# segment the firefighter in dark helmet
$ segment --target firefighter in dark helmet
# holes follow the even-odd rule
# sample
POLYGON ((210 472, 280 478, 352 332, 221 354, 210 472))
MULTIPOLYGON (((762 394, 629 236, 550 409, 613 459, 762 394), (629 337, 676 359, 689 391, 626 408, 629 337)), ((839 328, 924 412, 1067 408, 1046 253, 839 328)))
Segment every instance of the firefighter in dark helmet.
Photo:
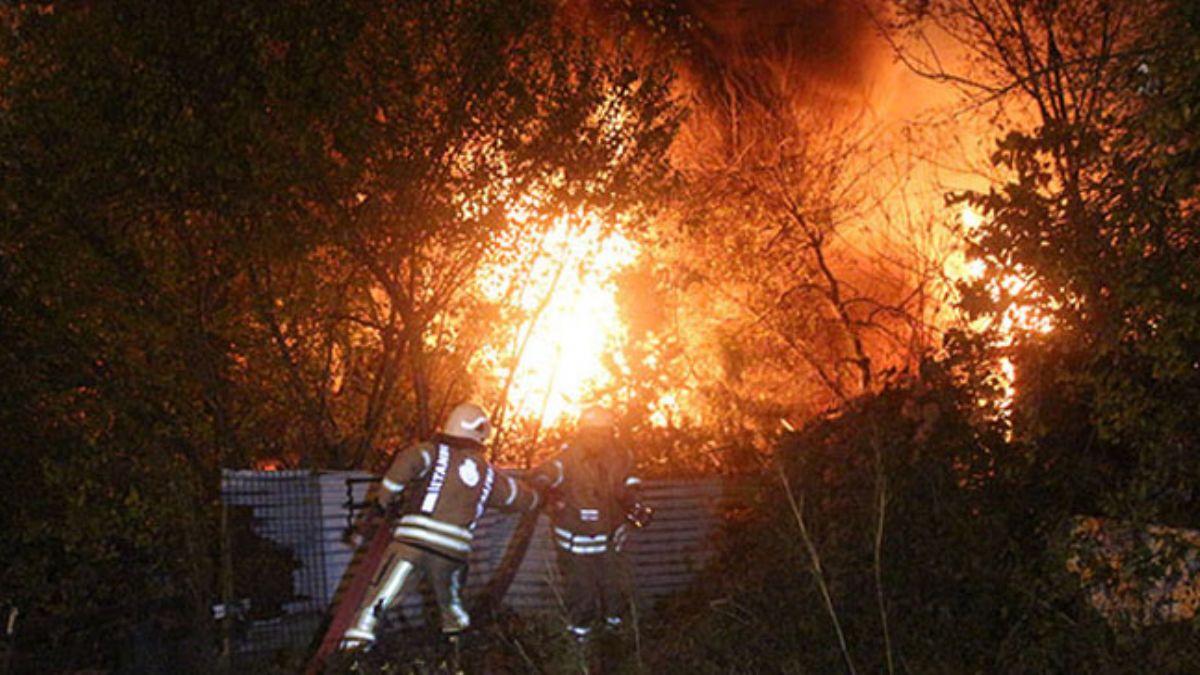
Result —
POLYGON ((565 584, 565 599, 569 631, 576 639, 585 640, 600 621, 611 627, 619 626, 628 601, 629 581, 620 553, 630 526, 640 527, 648 522, 651 511, 638 500, 639 478, 635 475, 632 454, 616 439, 614 414, 602 407, 589 407, 582 412, 575 435, 554 458, 536 468, 531 475, 531 483, 546 494, 546 507, 550 516, 559 569, 565 584))
POLYGON ((461 597, 474 529, 486 508, 495 507, 507 512, 537 509, 538 494, 494 468, 482 457, 483 444, 492 430, 487 414, 477 405, 465 403, 454 408, 433 441, 415 444, 396 455, 382 480, 378 500, 388 503, 403 494, 403 506, 394 524, 393 540, 342 642, 343 649, 361 647, 373 643, 378 619, 401 597, 413 588, 421 574, 428 577, 436 597, 443 633, 455 636, 471 624, 461 597))

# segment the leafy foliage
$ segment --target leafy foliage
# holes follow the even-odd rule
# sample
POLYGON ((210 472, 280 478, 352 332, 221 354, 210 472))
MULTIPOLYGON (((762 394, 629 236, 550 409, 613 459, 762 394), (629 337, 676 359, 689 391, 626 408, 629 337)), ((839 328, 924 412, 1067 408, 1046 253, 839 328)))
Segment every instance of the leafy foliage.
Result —
POLYGON ((1061 490, 1062 473, 1073 468, 1038 460, 1028 447, 1006 442, 1004 426, 982 415, 977 402, 992 386, 969 373, 969 349, 945 362, 925 365, 922 380, 893 381, 877 395, 864 397, 836 416, 816 420, 784 441, 779 453, 780 473, 766 479, 752 508, 730 514, 721 562, 697 587, 697 592, 679 599, 646 643, 652 646, 647 662, 668 672, 833 672, 846 670, 848 661, 859 672, 887 671, 889 651, 894 668, 915 672, 1123 672, 1148 669, 1181 673, 1197 664, 1193 627, 1175 624, 1114 636, 1102 617, 1086 603, 1066 565, 1069 516, 1078 503, 1061 490), (849 651, 842 655, 819 585, 826 585, 849 651), (817 568, 803 536, 799 516, 820 563, 817 568), (800 510, 793 512, 781 475, 800 510), (879 494, 885 495, 881 526, 879 494))
MULTIPOLYGON (((1197 16, 1194 8, 1154 3, 1138 10, 1120 9, 1111 17, 1095 6, 1085 15, 1095 31, 1084 35, 1076 9, 1033 13, 1026 36, 1044 56, 1045 75, 1031 72, 1036 63, 1011 64, 1003 76, 1021 82, 1037 79, 1025 96, 1036 104, 1040 124, 1028 132, 1013 131, 1000 141, 992 161, 1011 177, 989 192, 962 195, 989 215, 974 238, 978 253, 999 274, 1020 277, 1039 299, 976 286, 968 307, 994 320, 1019 304, 1032 304, 1053 323, 1054 335, 1014 346, 1018 373, 1036 373, 1017 403, 1023 434, 1044 444, 1055 437, 1057 407, 1082 408, 1097 437, 1076 446, 1107 454, 1104 478, 1093 474, 1106 497, 1105 510, 1120 517, 1151 518, 1195 524, 1197 457, 1191 420, 1200 390, 1200 362, 1196 362, 1200 301, 1194 281, 1200 262, 1195 207, 1197 184, 1193 171, 1182 167, 1194 151, 1195 117, 1187 111, 1196 94, 1197 16)), ((994 58, 1007 53, 997 44, 994 58)))
POLYGON ((540 214, 587 208, 614 219, 632 217, 666 172, 663 154, 676 120, 665 71, 633 62, 620 48, 606 51, 556 21, 552 3, 539 2, 309 2, 159 2, 18 4, 0 11, 0 354, 4 484, 0 597, 22 609, 20 654, 46 653, 45 669, 115 662, 122 640, 163 602, 182 605, 193 635, 204 642, 215 592, 218 470, 264 459, 299 466, 370 465, 385 444, 427 433, 442 407, 471 393, 464 371, 474 345, 489 335, 488 307, 471 296, 468 281, 482 261, 498 256, 547 223, 510 220, 507 210, 532 196, 540 214))
MULTIPOLYGON (((1008 96, 1026 105, 1036 124, 1000 138, 993 162, 1007 177, 990 191, 959 195, 988 216, 973 235, 974 251, 992 272, 965 294, 964 307, 999 328, 1012 313, 1033 310, 1051 319, 1049 332, 949 336, 944 360, 926 363, 918 380, 895 380, 786 438, 778 454, 782 487, 767 486, 750 511, 732 515, 723 563, 699 586, 704 592, 680 600, 651 661, 663 668, 696 671, 810 672, 903 670, 917 672, 1190 672, 1200 664, 1193 621, 1112 626, 1085 600, 1074 574, 1082 570, 1074 533, 1081 514, 1108 514, 1143 529, 1147 520, 1194 526, 1197 453, 1190 422, 1197 392, 1195 191, 1194 136, 1196 10, 1179 4, 946 2, 911 3, 909 18, 961 42, 972 68, 966 74, 946 71, 938 61, 909 62, 920 71, 973 92, 980 106, 1008 96), (994 363, 998 355, 1013 359, 1018 375, 1011 409, 987 408, 1000 400, 994 363)), ((1110 563, 1119 597, 1188 562, 1185 554, 1156 563, 1110 563)))

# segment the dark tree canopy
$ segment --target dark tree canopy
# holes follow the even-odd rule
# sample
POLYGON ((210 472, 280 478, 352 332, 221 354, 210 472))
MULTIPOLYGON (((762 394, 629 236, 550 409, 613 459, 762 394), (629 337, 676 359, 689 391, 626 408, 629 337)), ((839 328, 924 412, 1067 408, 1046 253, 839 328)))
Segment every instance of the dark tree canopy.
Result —
POLYGON ((158 598, 181 598, 202 627, 213 597, 216 489, 219 470, 269 458, 300 466, 366 466, 381 459, 381 446, 426 435, 446 405, 473 393, 463 371, 489 310, 469 293, 474 270, 548 224, 553 216, 516 223, 507 212, 531 196, 546 215, 582 207, 622 219, 636 212, 666 172, 663 154, 678 116, 668 95, 668 76, 566 29, 547 2, 525 2, 63 3, 6 7, 0 49, 0 211, 0 368, 4 475, 3 573, 0 597, 27 611, 27 641, 71 661, 103 644, 94 657, 106 661, 120 644, 107 639, 143 619, 158 598), (458 346, 437 337, 448 325, 463 336, 458 346))
POLYGON ((587 222, 635 241, 641 253, 612 283, 628 340, 600 359, 613 378, 588 395, 616 404, 646 466, 662 473, 748 473, 754 485, 711 574, 626 655, 640 668, 736 670, 1122 671, 1144 664, 1188 670, 1195 625, 1122 632, 1085 604, 1061 543, 1081 516, 1142 525, 1197 527, 1200 463, 1193 418, 1200 405, 1200 147, 1200 10, 1190 1, 932 0, 886 3, 491 0, 246 0, 9 3, 0 8, 0 477, 0 603, 21 609, 17 670, 112 669, 146 626, 175 625, 197 672, 212 672, 218 648, 210 608, 226 591, 257 600, 254 618, 273 618, 287 601, 295 553, 263 538, 246 512, 221 508, 221 470, 256 466, 376 469, 397 445, 431 435, 444 411, 462 399, 486 396, 505 432, 491 452, 526 461, 564 431, 512 414, 512 376, 547 301, 532 309, 519 298, 537 285, 533 262, 561 223, 587 222), (984 187, 945 194, 942 185, 920 185, 929 163, 912 128, 890 132, 844 90, 882 59, 869 49, 829 63, 880 30, 910 71, 965 94, 959 114, 982 122, 991 155, 984 187), (956 289, 944 263, 963 247, 985 270, 956 289), (972 207, 982 222, 964 232, 942 223, 944 208, 972 207), (1012 329, 1014 312, 1044 319, 1043 330, 1012 329), (498 292, 481 290, 487 270, 509 268, 498 292), (482 353, 496 372, 478 373, 482 353))

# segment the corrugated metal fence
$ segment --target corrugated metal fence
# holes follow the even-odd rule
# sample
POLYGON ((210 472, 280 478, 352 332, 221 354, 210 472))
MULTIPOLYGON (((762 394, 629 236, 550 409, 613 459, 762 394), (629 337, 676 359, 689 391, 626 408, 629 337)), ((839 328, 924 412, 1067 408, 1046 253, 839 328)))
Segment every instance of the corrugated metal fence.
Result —
POLYGON ((224 471, 222 479, 222 498, 230 513, 230 531, 224 544, 230 548, 234 573, 234 596, 225 611, 233 613, 237 619, 233 645, 236 653, 269 652, 306 644, 320 622, 336 584, 329 582, 326 507, 320 487, 320 477, 308 471, 224 471))
MULTIPOLYGON (((281 578, 285 586, 290 582, 290 598, 237 597, 232 604, 242 610, 234 649, 243 656, 259 655, 281 649, 301 649, 309 643, 355 554, 343 540, 350 504, 362 501, 373 477, 363 473, 286 471, 282 472, 225 471, 222 493, 226 503, 248 519, 250 542, 233 546, 234 567, 258 582, 250 588, 272 588, 271 574, 281 578), (263 550, 264 543, 276 564, 257 568, 245 549, 263 550)), ((654 522, 647 528, 633 532, 626 547, 636 598, 644 610, 657 600, 688 586, 712 554, 711 540, 719 525, 721 511, 737 498, 737 490, 719 479, 646 481, 643 491, 645 501, 656 510, 654 522)), ((547 518, 540 516, 524 556, 500 604, 522 612, 557 612, 561 598, 547 518)), ((476 531, 466 592, 468 603, 486 593, 506 556, 519 519, 492 511, 484 515, 476 531)), ((406 599, 402 612, 413 625, 421 624, 428 608, 418 594, 406 599)))

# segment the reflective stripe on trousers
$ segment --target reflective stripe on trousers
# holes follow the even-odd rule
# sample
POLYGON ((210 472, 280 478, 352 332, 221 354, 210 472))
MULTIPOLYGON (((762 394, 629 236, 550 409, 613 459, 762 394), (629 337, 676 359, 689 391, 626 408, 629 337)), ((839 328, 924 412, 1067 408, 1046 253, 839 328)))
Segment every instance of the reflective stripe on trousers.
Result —
POLYGON ((355 623, 343 636, 342 647, 349 648, 371 642, 376 638, 377 625, 387 610, 398 602, 403 594, 412 589, 419 575, 425 575, 433 589, 438 605, 442 631, 449 633, 462 631, 470 625, 470 617, 463 604, 461 594, 465 582, 466 564, 423 549, 416 548, 411 544, 397 541, 390 545, 385 563, 371 583, 354 619, 355 623))
POLYGON ((369 642, 375 640, 375 629, 379 617, 395 600, 414 568, 411 562, 403 559, 397 560, 393 557, 388 560, 387 567, 381 574, 381 578, 376 580, 374 592, 369 595, 368 601, 363 603, 353 626, 346 631, 343 645, 350 641, 369 642))

